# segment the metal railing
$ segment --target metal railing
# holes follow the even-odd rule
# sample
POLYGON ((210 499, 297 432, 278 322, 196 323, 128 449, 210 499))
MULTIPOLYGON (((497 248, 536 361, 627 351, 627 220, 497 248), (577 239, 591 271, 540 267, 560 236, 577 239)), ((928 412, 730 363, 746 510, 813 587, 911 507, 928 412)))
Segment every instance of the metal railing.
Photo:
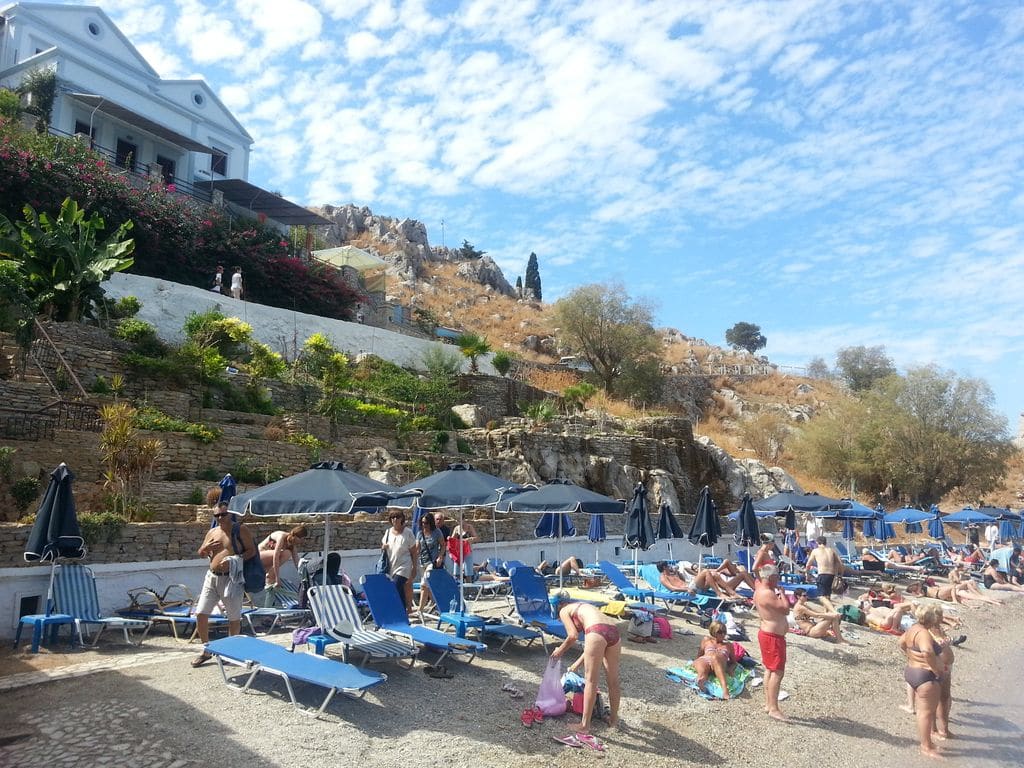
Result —
POLYGON ((28 358, 35 364, 50 387, 57 396, 63 398, 64 389, 71 389, 75 399, 84 399, 87 395, 81 383, 73 370, 61 354, 40 322, 36 318, 34 322, 34 337, 28 349, 28 358), (65 380, 67 387, 61 386, 61 377, 65 380))
POLYGON ((6 438, 32 440, 53 439, 57 430, 84 431, 99 432, 102 428, 102 421, 98 408, 90 404, 63 400, 56 400, 34 411, 27 411, 22 409, 0 408, 0 435, 6 438))

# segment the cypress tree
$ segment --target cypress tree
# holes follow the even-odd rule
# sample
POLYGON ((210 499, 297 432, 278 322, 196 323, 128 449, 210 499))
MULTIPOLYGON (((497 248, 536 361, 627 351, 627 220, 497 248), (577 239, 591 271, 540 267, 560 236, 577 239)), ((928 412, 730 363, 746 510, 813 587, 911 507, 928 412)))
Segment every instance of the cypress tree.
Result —
POLYGON ((535 253, 531 252, 529 256, 525 277, 524 288, 528 292, 538 301, 542 300, 542 290, 537 257, 535 253))

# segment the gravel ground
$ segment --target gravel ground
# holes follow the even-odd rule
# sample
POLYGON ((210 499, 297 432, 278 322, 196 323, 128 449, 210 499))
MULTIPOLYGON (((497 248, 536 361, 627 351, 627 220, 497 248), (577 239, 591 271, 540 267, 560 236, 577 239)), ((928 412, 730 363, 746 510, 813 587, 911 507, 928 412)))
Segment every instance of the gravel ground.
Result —
MULTIPOLYGON (((198 650, 155 636, 141 650, 124 648, 111 639, 100 652, 0 654, 0 766, 146 766, 150 768, 233 765, 290 767, 329 764, 373 766, 584 766, 597 757, 606 765, 674 766, 683 764, 803 767, 881 765, 919 766, 932 763, 917 752, 913 719, 896 708, 903 700, 902 661, 894 637, 859 628, 850 648, 804 637, 790 636, 790 661, 783 687, 791 697, 781 705, 793 723, 776 723, 765 716, 760 688, 730 702, 707 702, 665 677, 665 669, 693 656, 704 631, 675 617, 676 637, 650 645, 626 644, 622 659, 623 696, 621 728, 595 731, 608 745, 604 754, 564 747, 551 739, 570 730, 568 717, 524 729, 518 713, 535 694, 546 659, 538 646, 484 654, 470 665, 453 661, 454 680, 428 679, 419 663, 412 671, 380 664, 390 679, 359 701, 336 699, 320 721, 299 715, 287 701, 282 683, 276 677, 261 675, 252 694, 242 695, 224 686, 215 664, 192 670, 187 662, 198 650), (509 681, 527 694, 518 702, 500 690, 509 681)), ((1024 620, 1024 600, 1013 596, 1003 606, 961 610, 969 641, 957 651, 954 682, 953 740, 942 746, 950 764, 976 767, 1024 765, 1021 725, 1024 709, 1019 673, 1024 657, 1019 639, 1024 620)), ((296 685, 299 701, 319 703, 322 690, 296 685)), ((753 638, 757 621, 741 616, 753 638)), ((745 645, 758 658, 757 642, 745 645)))

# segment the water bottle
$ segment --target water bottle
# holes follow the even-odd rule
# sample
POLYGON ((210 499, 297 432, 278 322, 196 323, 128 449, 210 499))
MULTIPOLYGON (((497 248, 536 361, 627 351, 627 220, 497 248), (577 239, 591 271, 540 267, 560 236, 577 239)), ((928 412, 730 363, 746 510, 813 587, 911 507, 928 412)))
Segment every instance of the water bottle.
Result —
POLYGON ((459 605, 458 598, 453 598, 451 602, 449 607, 451 613, 457 613, 459 605))

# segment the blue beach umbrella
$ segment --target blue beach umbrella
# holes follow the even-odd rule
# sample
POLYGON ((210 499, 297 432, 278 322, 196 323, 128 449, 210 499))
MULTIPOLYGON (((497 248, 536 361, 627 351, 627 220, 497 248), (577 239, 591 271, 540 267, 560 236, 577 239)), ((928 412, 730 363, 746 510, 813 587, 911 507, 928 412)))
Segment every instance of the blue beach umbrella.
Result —
POLYGON ((711 500, 709 486, 704 486, 701 490, 693 522, 687 537, 692 544, 702 547, 709 547, 713 555, 715 544, 721 536, 721 525, 715 506, 711 500))
POLYGON ((750 547, 758 545, 760 540, 760 533, 756 515, 750 495, 744 494, 740 509, 737 513, 735 540, 738 546, 746 547, 746 562, 751 564, 750 553, 750 547))
POLYGON ((639 482, 635 484, 633 496, 628 506, 623 543, 623 547, 634 550, 634 574, 638 566, 638 551, 649 549, 656 541, 655 533, 647 505, 647 489, 639 482))
POLYGON ((754 510, 769 511, 777 513, 783 513, 790 508, 796 511, 805 512, 811 512, 845 508, 849 506, 848 502, 840 499, 836 499, 812 492, 806 493, 797 493, 793 491, 783 491, 761 500, 754 502, 754 510))
POLYGON ((943 524, 955 523, 962 526, 984 524, 991 522, 994 518, 986 514, 980 512, 969 506, 959 511, 945 516, 943 519, 943 524))
POLYGON ((229 502, 237 494, 237 483, 231 474, 227 473, 218 484, 221 490, 218 502, 229 502))
POLYGON ((848 518, 843 520, 843 528, 842 533, 844 539, 851 540, 855 537, 855 528, 853 519, 848 518))
POLYGON ((672 549, 672 540, 685 538, 680 526, 672 511, 671 506, 667 501, 661 503, 659 519, 656 534, 658 540, 668 540, 669 558, 670 560, 674 559, 672 549))
POLYGON ((940 515, 936 514, 931 520, 928 525, 928 529, 930 537, 939 541, 945 541, 945 535, 943 523, 940 515))
POLYGON ((1004 542, 1010 542, 1016 535, 1016 528, 1013 521, 1008 519, 1004 519, 999 521, 999 532, 1000 540, 1004 542))
MULTIPOLYGON (((596 514, 590 516, 590 520, 588 530, 587 537, 590 542, 598 545, 607 539, 605 520, 603 515, 596 514)), ((600 547, 597 546, 595 554, 595 563, 600 560, 600 547)))
POLYGON ((874 538, 875 534, 875 521, 872 517, 871 519, 864 519, 863 522, 862 532, 865 539, 874 538))

